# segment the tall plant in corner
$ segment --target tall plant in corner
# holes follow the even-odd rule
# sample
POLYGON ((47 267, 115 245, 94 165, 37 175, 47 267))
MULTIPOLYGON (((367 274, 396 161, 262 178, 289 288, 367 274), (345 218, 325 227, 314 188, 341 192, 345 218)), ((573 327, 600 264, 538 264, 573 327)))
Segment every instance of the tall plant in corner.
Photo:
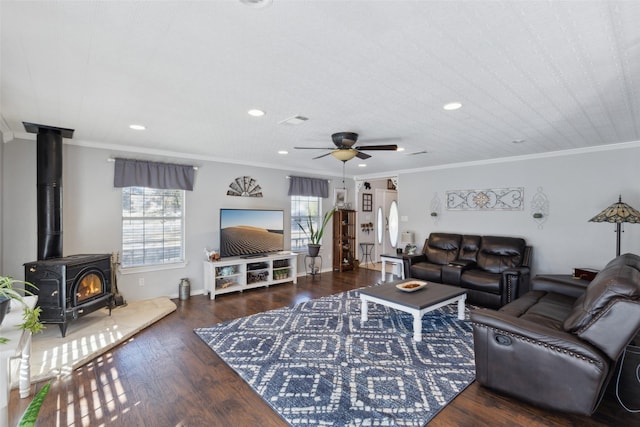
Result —
MULTIPOLYGON (((26 288, 31 287, 37 289, 33 284, 26 282, 14 279, 8 276, 0 276, 0 324, 8 310, 11 300, 15 300, 19 302, 23 305, 23 324, 16 325, 23 329, 28 330, 34 333, 40 332, 43 328, 43 326, 39 319, 41 308, 39 307, 29 308, 24 301, 24 295, 33 295, 33 293, 26 288)), ((0 344, 7 342, 6 338, 0 337, 0 344)))
POLYGON ((310 256, 318 256, 321 245, 320 243, 326 227, 328 223, 334 215, 336 209, 334 208, 325 213, 319 226, 320 227, 314 229, 314 224, 313 217, 309 215, 306 219, 306 229, 299 221, 297 223, 302 232, 309 238, 308 251, 310 256))

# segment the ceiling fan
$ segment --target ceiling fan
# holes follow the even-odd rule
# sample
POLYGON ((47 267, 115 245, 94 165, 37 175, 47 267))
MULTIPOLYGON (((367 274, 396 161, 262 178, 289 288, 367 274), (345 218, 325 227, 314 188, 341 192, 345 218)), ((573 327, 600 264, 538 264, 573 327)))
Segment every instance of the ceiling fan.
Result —
POLYGON ((293 147, 296 149, 316 149, 314 150, 324 149, 333 150, 328 153, 312 158, 317 160, 330 154, 338 160, 345 162, 355 157, 362 159, 367 159, 372 156, 361 151, 396 151, 398 146, 394 144, 382 145, 365 145, 355 146, 358 138, 358 134, 353 132, 339 132, 331 135, 335 147, 293 147))

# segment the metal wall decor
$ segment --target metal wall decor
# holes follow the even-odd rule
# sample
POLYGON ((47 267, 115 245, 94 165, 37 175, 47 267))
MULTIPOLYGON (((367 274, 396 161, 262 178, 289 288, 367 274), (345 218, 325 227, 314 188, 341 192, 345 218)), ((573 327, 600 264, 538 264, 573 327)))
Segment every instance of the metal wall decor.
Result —
POLYGON ((263 197, 260 186, 258 185, 256 180, 249 176, 236 177, 237 178, 229 184, 229 189, 226 194, 229 196, 254 197, 263 197))
POLYGON ((446 208, 449 210, 523 210, 524 206, 524 188, 519 187, 515 188, 507 188, 476 190, 454 190, 446 192, 446 208))
POLYGON ((437 224, 441 214, 441 202, 439 198, 438 193, 436 192, 433 197, 430 204, 430 209, 429 214, 435 225, 436 224, 437 224))
POLYGON ((548 198, 543 191, 542 187, 538 187, 537 192, 533 197, 530 203, 531 205, 531 211, 533 219, 538 224, 538 228, 541 229, 543 228, 543 224, 546 222, 549 215, 549 207, 550 203, 548 198))

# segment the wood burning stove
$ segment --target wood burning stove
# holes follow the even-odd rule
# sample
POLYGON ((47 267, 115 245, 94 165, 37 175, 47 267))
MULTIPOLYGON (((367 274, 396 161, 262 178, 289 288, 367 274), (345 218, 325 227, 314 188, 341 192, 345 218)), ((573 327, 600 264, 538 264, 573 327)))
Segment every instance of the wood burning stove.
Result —
POLYGON ((97 254, 93 255, 76 255, 59 258, 31 262, 25 264, 25 280, 35 284, 38 288, 38 305, 42 310, 40 319, 43 323, 58 324, 63 338, 66 334, 68 322, 103 307, 108 306, 110 315, 112 306, 111 259, 111 254, 97 254))
POLYGON ((37 208, 38 230, 38 261, 25 263, 25 280, 32 283, 37 287, 38 305, 41 309, 40 319, 42 323, 58 324, 63 338, 66 334, 68 322, 103 307, 108 307, 110 316, 113 304, 111 262, 111 254, 62 256, 62 137, 71 138, 74 130, 23 122, 27 132, 37 133, 37 208))

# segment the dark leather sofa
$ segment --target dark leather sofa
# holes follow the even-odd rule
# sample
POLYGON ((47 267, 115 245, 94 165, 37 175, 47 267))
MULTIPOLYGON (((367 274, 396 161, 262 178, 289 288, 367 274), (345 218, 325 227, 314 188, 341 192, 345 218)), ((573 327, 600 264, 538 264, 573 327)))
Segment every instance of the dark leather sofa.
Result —
POLYGON ((531 249, 522 238, 497 236, 466 235, 447 233, 431 233, 426 240, 421 255, 405 256, 405 276, 422 280, 458 286, 467 289, 467 303, 490 308, 499 308, 528 291, 530 272, 529 266, 531 254, 531 249))
POLYGON ((640 331, 640 257, 633 254, 625 254, 610 261, 588 286, 580 285, 586 281, 557 280, 557 276, 536 276, 532 281, 532 291, 498 310, 476 309, 470 313, 473 326, 476 370, 476 380, 482 385, 542 407, 586 415, 594 412, 615 370, 618 361, 625 348, 640 331))

